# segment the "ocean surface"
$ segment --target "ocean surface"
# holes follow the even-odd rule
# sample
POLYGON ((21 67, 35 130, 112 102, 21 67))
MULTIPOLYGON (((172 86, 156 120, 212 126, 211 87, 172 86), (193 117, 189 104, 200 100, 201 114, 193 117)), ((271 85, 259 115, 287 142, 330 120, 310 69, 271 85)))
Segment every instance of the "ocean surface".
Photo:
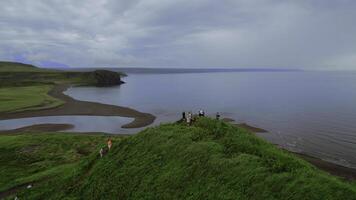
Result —
POLYGON ((199 109, 203 109, 209 114, 213 116, 219 111, 223 117, 233 118, 239 123, 244 122, 268 130, 268 133, 257 134, 271 142, 293 151, 303 153, 346 166, 356 168, 356 72, 350 72, 230 72, 226 73, 155 74, 131 74, 125 79, 127 83, 117 87, 106 88, 82 87, 71 88, 65 93, 77 99, 131 107, 140 111, 152 113, 157 116, 156 124, 172 121, 179 119, 182 111, 192 111, 197 113, 199 109))

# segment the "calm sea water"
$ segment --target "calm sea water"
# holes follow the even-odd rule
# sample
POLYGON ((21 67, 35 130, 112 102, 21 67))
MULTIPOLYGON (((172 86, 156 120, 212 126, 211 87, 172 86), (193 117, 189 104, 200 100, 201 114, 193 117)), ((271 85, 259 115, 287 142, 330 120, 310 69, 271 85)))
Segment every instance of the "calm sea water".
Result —
POLYGON ((182 111, 191 111, 196 112, 200 109, 204 109, 209 114, 213 115, 219 111, 223 117, 229 117, 234 119, 238 122, 245 122, 252 125, 266 129, 270 132, 258 135, 290 150, 304 153, 347 166, 356 167, 356 73, 352 72, 241 72, 239 73, 203 73, 181 74, 131 74, 124 80, 128 83, 118 87, 106 88, 96 88, 90 87, 69 89, 66 93, 77 99, 131 107, 140 111, 152 113, 157 116, 156 124, 163 122, 178 120, 182 111))

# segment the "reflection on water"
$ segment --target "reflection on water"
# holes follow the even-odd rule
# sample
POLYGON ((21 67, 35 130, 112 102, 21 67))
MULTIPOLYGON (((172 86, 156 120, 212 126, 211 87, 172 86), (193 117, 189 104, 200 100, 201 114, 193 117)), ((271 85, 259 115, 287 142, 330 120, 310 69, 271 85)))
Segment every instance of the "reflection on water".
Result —
POLYGON ((356 73, 344 72, 271 72, 266 73, 250 72, 246 73, 213 73, 191 74, 161 74, 129 75, 126 79, 127 84, 110 88, 94 88, 90 87, 69 89, 66 93, 77 99, 131 107, 141 111, 152 113, 158 117, 155 123, 173 121, 179 118, 182 111, 196 111, 200 109, 205 109, 207 113, 213 114, 219 111, 225 117, 233 118, 240 122, 245 122, 269 130, 270 133, 258 134, 263 138, 289 149, 346 165, 356 166, 356 73))
POLYGON ((128 134, 137 132, 137 129, 122 129, 121 126, 125 124, 129 123, 134 119, 121 117, 87 116, 52 116, 48 117, 38 117, 17 119, 7 120, 0 120, 0 130, 8 130, 15 129, 36 124, 71 124, 75 127, 65 131, 69 132, 101 132, 118 134, 119 133, 123 133, 128 134))

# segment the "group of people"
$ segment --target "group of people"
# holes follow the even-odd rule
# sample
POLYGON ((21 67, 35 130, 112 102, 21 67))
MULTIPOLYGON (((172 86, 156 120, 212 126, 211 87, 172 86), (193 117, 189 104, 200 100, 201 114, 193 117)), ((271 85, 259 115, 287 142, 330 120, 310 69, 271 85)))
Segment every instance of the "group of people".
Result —
MULTIPOLYGON (((182 121, 187 123, 190 126, 194 120, 195 120, 192 112, 187 112, 189 113, 183 112, 182 113, 182 121)), ((101 158, 102 157, 107 153, 107 152, 111 150, 113 144, 111 139, 110 137, 107 141, 107 148, 101 148, 99 152, 101 158)), ((198 116, 201 117, 205 117, 205 111, 201 109, 200 111, 199 109, 198 116)), ((219 120, 220 118, 220 114, 218 111, 216 114, 216 119, 219 120)))
MULTIPOLYGON (((187 112, 189 113, 183 112, 182 113, 182 118, 181 120, 185 122, 190 126, 194 120, 194 114, 193 116, 192 112, 187 112)), ((205 117, 205 111, 201 109, 200 111, 199 109, 198 116, 201 117, 205 117)), ((216 114, 216 119, 219 120, 221 115, 220 114, 218 111, 216 114)))
POLYGON ((107 153, 107 152, 111 150, 112 146, 112 140, 109 138, 107 141, 107 149, 105 148, 101 148, 99 152, 101 158, 102 157, 107 153))
POLYGON ((186 115, 186 112, 183 112, 182 115, 182 121, 184 121, 189 125, 191 125, 193 119, 193 115, 192 112, 188 112, 186 115))

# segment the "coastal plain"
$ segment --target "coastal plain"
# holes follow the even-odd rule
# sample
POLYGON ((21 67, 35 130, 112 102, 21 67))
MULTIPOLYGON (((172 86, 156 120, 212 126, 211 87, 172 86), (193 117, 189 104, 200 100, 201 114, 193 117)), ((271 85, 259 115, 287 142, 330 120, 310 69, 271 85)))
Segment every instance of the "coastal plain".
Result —
MULTIPOLYGON (((21 199, 116 199, 239 199, 356 199, 355 170, 343 167, 303 155, 296 155, 281 149, 255 136, 252 132, 264 132, 265 130, 244 123, 235 125, 226 122, 203 117, 196 120, 192 126, 188 126, 184 123, 171 123, 148 128, 132 136, 101 133, 90 134, 64 133, 60 131, 70 128, 71 124, 43 124, 7 131, 0 131, 0 199, 13 199, 17 196, 21 199), (110 138, 114 144, 113 150, 107 153, 103 158, 99 158, 99 149, 106 148, 106 141, 110 138)), ((62 93, 69 87, 87 85, 103 87, 123 83, 116 78, 124 75, 116 72, 73 72, 43 69, 19 63, 0 62, 0 120, 45 116, 69 115, 118 116, 133 118, 132 122, 125 124, 122 128, 135 128, 148 126, 155 120, 155 116, 126 107, 77 100, 62 93)))

